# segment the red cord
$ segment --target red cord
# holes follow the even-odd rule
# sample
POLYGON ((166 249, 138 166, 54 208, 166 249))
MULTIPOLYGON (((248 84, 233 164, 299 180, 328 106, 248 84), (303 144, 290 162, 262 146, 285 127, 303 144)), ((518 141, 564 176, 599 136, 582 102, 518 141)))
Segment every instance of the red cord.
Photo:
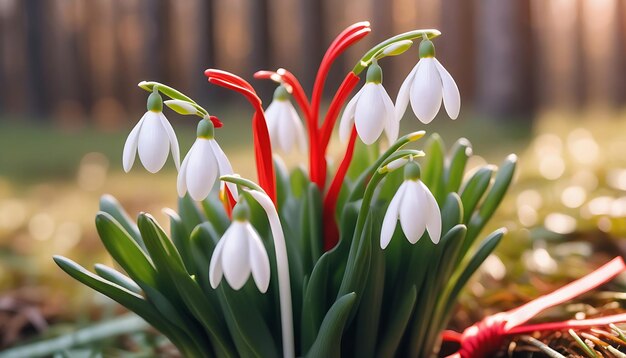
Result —
POLYGON ((603 284, 625 270, 626 266, 622 258, 617 257, 593 272, 549 294, 545 295, 515 309, 487 317, 478 323, 467 328, 460 336, 452 334, 451 331, 444 331, 441 338, 445 341, 454 341, 460 343, 461 347, 458 352, 447 357, 464 358, 485 357, 492 353, 500 347, 508 335, 544 330, 560 330, 564 329, 588 327, 620 322, 626 322, 626 314, 620 314, 584 320, 575 320, 527 325, 522 325, 546 309, 570 300, 603 284))
POLYGON ((357 136, 356 128, 353 127, 348 145, 343 159, 325 197, 323 204, 323 206, 324 245, 323 245, 325 252, 331 249, 338 243, 339 237, 339 233, 335 218, 335 208, 338 197, 348 169, 352 159, 357 136))
POLYGON ((332 132, 340 111, 347 98, 359 81, 361 79, 352 72, 349 72, 344 79, 331 102, 328 111, 321 129, 321 138, 320 143, 325 152, 325 150, 329 143, 332 132))
POLYGON ((256 165, 259 184, 273 201, 275 205, 277 204, 276 195, 275 177, 274 172, 270 138, 261 101, 252 87, 248 82, 233 74, 224 71, 209 69, 204 72, 207 77, 209 82, 238 92, 244 95, 249 102, 254 107, 255 111, 252 122, 256 165))

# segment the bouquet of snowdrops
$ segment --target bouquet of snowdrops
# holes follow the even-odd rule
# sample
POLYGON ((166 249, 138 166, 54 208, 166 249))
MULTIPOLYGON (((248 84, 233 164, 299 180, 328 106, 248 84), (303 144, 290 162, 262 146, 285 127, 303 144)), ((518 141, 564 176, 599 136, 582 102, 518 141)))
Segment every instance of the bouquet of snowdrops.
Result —
POLYGON ((449 116, 455 120, 460 110, 460 95, 454 80, 436 58, 432 39, 441 34, 436 30, 414 30, 388 39, 369 50, 346 76, 336 92, 324 116, 320 115, 320 104, 327 74, 336 57, 371 31, 367 22, 352 25, 337 36, 323 57, 310 100, 294 75, 285 69, 257 72, 254 77, 278 82, 273 101, 265 110, 252 85, 234 74, 209 68, 205 73, 209 82, 241 93, 254 108, 252 124, 257 183, 238 176, 217 141, 222 122, 189 97, 160 82, 140 82, 139 87, 148 91, 147 111, 128 136, 123 153, 123 168, 129 172, 137 155, 149 172, 158 172, 171 154, 178 170, 177 189, 180 197, 178 211, 168 209, 171 229, 168 235, 148 213, 141 213, 135 223, 113 197, 103 196, 95 222, 102 242, 123 271, 97 264, 95 275, 67 258, 55 256, 56 263, 71 276, 135 312, 167 337, 186 357, 342 357, 430 357, 436 350, 462 287, 503 237, 503 228, 479 239, 479 235, 501 201, 512 180, 516 159, 510 155, 499 168, 489 165, 466 175, 465 166, 472 153, 468 140, 460 139, 447 151, 438 135, 431 135, 418 150, 413 147, 426 132, 420 131, 399 136, 399 122, 409 104, 420 122, 429 123, 439 111, 442 101, 449 116), (383 86, 382 59, 406 52, 415 41, 419 41, 419 60, 402 85, 394 104, 383 86), (199 117, 197 139, 180 165, 177 136, 163 113, 163 104, 179 114, 199 117), (340 111, 347 101, 339 124, 339 134, 346 152, 336 167, 329 167, 325 155, 340 111), (309 169, 295 168, 289 171, 273 151, 307 151, 309 169), (381 140, 385 151, 358 150, 353 162, 357 140, 369 146, 381 140), (347 100, 365 71, 365 83, 349 102, 347 100))

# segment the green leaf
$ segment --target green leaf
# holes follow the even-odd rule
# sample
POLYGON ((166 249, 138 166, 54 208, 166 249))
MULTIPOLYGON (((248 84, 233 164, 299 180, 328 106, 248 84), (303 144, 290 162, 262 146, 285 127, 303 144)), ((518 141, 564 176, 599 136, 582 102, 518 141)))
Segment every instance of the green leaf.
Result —
POLYGON ((116 220, 137 243, 145 252, 145 246, 138 229, 135 223, 118 201, 111 195, 106 194, 100 197, 99 210, 107 213, 116 220))
POLYGON ((192 250, 190 242, 190 233, 186 229, 179 215, 174 211, 170 209, 165 209, 164 213, 170 217, 170 229, 172 240, 176 248, 179 252, 186 269, 192 274, 197 274, 197 271, 193 261, 192 250))
POLYGON ((476 171, 472 177, 467 181, 462 190, 460 195, 462 203, 463 204, 465 224, 467 224, 480 200, 489 186, 494 170, 493 166, 485 166, 476 171))
POLYGON ((341 355, 341 341, 344 329, 351 311, 356 301, 356 294, 352 292, 339 298, 333 305, 328 312, 322 324, 318 335, 310 350, 307 352, 306 357, 316 358, 314 357, 339 358, 341 355))
POLYGON ((54 256, 53 258, 56 264, 68 274, 85 285, 107 296, 137 314, 158 330, 165 335, 183 352, 201 354, 187 336, 161 316, 159 312, 154 309, 151 304, 135 293, 115 284, 109 282, 93 274, 71 260, 61 256, 54 256))
POLYGON ((192 279, 186 271, 174 246, 167 237, 165 233, 150 215, 142 214, 139 218, 139 229, 143 236, 149 251, 154 258, 157 268, 164 279, 164 284, 168 289, 168 300, 176 303, 171 314, 181 316, 187 328, 195 333, 200 330, 195 327, 198 321, 205 330, 218 357, 232 357, 236 355, 228 337, 222 329, 224 321, 214 305, 210 305, 199 285, 192 279), (188 316, 196 317, 197 321, 188 316))
POLYGON ((99 212, 96 216, 96 227, 102 242, 108 251, 115 260, 129 275, 134 281, 141 285, 143 284, 156 287, 158 282, 157 273, 155 268, 150 260, 138 245, 115 219, 107 213, 99 212))
POLYGON ((308 208, 307 212, 308 216, 306 220, 309 226, 308 239, 310 247, 311 260, 313 264, 318 260, 322 253, 322 244, 323 238, 320 230, 322 226, 322 220, 321 216, 322 210, 322 200, 320 192, 315 184, 311 183, 307 192, 307 204, 308 208))
POLYGON ((451 151, 449 164, 445 167, 445 173, 446 193, 455 192, 459 190, 464 174, 465 169, 468 159, 471 155, 472 151, 471 143, 465 138, 459 138, 452 148, 451 151))
POLYGON ((458 224, 463 223, 463 210, 461 198, 459 197, 457 193, 453 192, 448 194, 441 210, 442 226, 442 232, 445 233, 453 227, 458 224))
POLYGON ((206 217, 203 214, 198 208, 196 204, 187 193, 186 195, 178 200, 178 212, 183 222, 184 227, 188 233, 191 233, 196 226, 202 222, 206 221, 206 217))
POLYGON ((136 283, 126 276, 118 271, 112 268, 102 264, 96 264, 95 269, 96 273, 103 278, 124 288, 138 295, 142 295, 142 290, 136 283))
POLYGON ((464 260, 461 264, 457 266, 453 276, 449 282, 452 286, 448 299, 448 306, 445 312, 449 312, 456 301, 458 295, 467 282, 484 261, 493 251, 498 245, 506 231, 503 227, 495 231, 482 241, 471 258, 464 260))
POLYGON ((301 167, 297 167, 292 170, 290 177, 290 184, 292 192, 294 198, 300 198, 306 193, 308 186, 310 182, 308 176, 305 172, 301 167))
POLYGON ((412 316, 413 308, 415 304, 417 295, 417 290, 415 285, 413 285, 408 292, 403 295, 400 303, 396 306, 397 308, 389 313, 391 315, 388 326, 381 329, 382 336, 376 352, 377 357, 394 357, 404 333, 406 329, 411 316, 412 316))
POLYGON ((244 291, 234 291, 223 281, 217 289, 219 293, 220 302, 226 319, 226 323, 228 327, 238 353, 239 357, 279 357, 280 355, 272 336, 271 331, 260 313, 244 291))
POLYGON ((368 281, 358 308, 356 319, 356 335, 354 351, 356 357, 374 357, 378 334, 379 334, 380 319, 385 283, 385 258, 382 249, 378 246, 374 246, 372 250, 372 258, 370 272, 368 276, 368 281))
MULTIPOLYGON (((208 221, 213 225, 214 229, 218 231, 218 233, 222 234, 226 231, 229 226, 231 222, 227 214, 221 201, 216 197, 210 194, 206 199, 201 202, 201 205, 208 221)), ((204 221, 201 217, 200 220, 204 221)))
POLYGON ((307 351, 313 343, 323 321, 327 308, 326 304, 328 295, 327 290, 329 271, 330 254, 328 251, 320 258, 314 267, 304 295, 302 310, 301 335, 301 342, 302 352, 307 351))
POLYGON ((424 148, 424 152, 426 153, 425 162, 422 169, 422 175, 421 179, 429 188, 438 202, 441 202, 444 188, 444 177, 443 173, 444 167, 445 151, 443 142, 441 138, 437 133, 433 133, 427 141, 424 148))
POLYGON ((290 179, 288 171, 284 163, 280 158, 274 156, 273 160, 275 173, 276 183, 277 207, 281 207, 289 196, 291 192, 290 183, 290 179))

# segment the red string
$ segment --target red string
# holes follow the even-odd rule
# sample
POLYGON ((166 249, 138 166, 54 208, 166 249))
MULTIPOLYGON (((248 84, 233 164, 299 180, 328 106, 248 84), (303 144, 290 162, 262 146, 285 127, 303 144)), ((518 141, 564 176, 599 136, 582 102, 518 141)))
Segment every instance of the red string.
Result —
POLYGON ((357 135, 356 128, 353 126, 349 142, 343 159, 325 197, 323 204, 323 212, 324 240, 323 245, 325 252, 331 249, 338 243, 339 233, 335 218, 335 206, 345 177, 353 156, 357 135))
POLYGON ((545 323, 521 326, 526 322, 546 309, 570 300, 603 284, 625 270, 626 266, 622 258, 617 257, 593 272, 549 294, 545 295, 515 309, 487 317, 478 323, 467 328, 460 336, 450 331, 444 331, 442 337, 444 341, 455 341, 461 344, 459 351, 449 357, 469 358, 476 357, 484 357, 498 349, 508 335, 531 332, 541 330, 560 330, 564 329, 588 327, 626 321, 626 314, 621 314, 584 320, 574 320, 552 323, 545 323))
POLYGON ((275 178, 271 150, 271 143, 269 134, 261 101, 250 84, 241 78, 233 74, 219 70, 208 69, 205 72, 209 82, 235 91, 243 94, 253 107, 255 111, 252 122, 254 148, 256 165, 259 184, 266 192, 276 205, 276 195, 275 178))
POLYGON ((348 96, 361 79, 352 72, 349 72, 344 79, 339 88, 330 105, 324 122, 321 129, 321 137, 320 144, 325 150, 329 143, 331 135, 339 113, 348 96))

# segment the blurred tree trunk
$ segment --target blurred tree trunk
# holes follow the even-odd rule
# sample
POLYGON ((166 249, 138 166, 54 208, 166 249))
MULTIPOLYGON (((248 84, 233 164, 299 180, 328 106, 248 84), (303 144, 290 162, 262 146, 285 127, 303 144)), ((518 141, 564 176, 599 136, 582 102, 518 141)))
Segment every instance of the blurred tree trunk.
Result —
POLYGON ((26 60, 28 50, 27 41, 27 14, 25 10, 24 3, 12 2, 4 5, 0 11, 0 84, 0 111, 16 114, 23 114, 29 112, 29 102, 28 97, 29 87, 29 83, 24 80, 28 78, 28 64, 26 60))
POLYGON ((45 10, 45 4, 38 0, 24 0, 23 5, 25 9, 26 25, 26 36, 27 52, 26 59, 28 75, 26 79, 28 85, 27 94, 27 100, 29 111, 34 114, 36 119, 42 119, 45 114, 48 107, 45 92, 41 87, 46 85, 43 79, 45 75, 43 49, 43 42, 46 25, 48 17, 44 16, 45 10))
POLYGON ((498 118, 519 117, 532 114, 533 104, 531 92, 532 84, 531 59, 533 55, 530 32, 529 19, 530 10, 528 1, 478 0, 476 17, 481 20, 477 22, 476 46, 476 71, 477 75, 476 92, 476 104, 479 111, 486 115, 498 118))
POLYGON ((300 0, 300 14, 301 24, 303 32, 301 40, 301 45, 300 49, 301 53, 304 71, 301 80, 306 91, 312 87, 314 82, 316 71, 322 58, 324 51, 324 35, 325 23, 323 18, 324 12, 323 0, 316 1, 314 0, 300 0))
MULTIPOLYGON (((202 35, 198 39, 197 47, 200 60, 200 71, 210 68, 216 67, 216 57, 215 34, 216 30, 215 21, 215 7, 214 0, 199 1, 198 8, 198 30, 202 35)), ((205 76, 201 73, 195 77, 195 90, 199 95, 199 99, 211 100, 217 98, 214 96, 220 96, 222 92, 217 90, 216 86, 208 84, 205 76)))
MULTIPOLYGON (((248 12, 251 35, 251 46, 249 68, 252 73, 246 73, 242 75, 248 78, 255 72, 262 69, 264 70, 271 69, 271 59, 273 51, 273 47, 270 38, 269 22, 271 21, 269 4, 269 0, 256 0, 249 3, 250 8, 248 12)), ((269 81, 260 81, 253 84, 261 98, 271 98, 272 89, 276 86, 269 81)))
POLYGON ((474 18, 474 9, 476 4, 476 0, 441 0, 441 13, 444 14, 441 18, 441 28, 442 34, 441 39, 435 41, 437 54, 438 59, 452 75, 458 86, 463 99, 469 99, 474 85, 474 78, 475 58, 476 54, 474 42, 475 35, 474 28, 475 23, 474 18))

